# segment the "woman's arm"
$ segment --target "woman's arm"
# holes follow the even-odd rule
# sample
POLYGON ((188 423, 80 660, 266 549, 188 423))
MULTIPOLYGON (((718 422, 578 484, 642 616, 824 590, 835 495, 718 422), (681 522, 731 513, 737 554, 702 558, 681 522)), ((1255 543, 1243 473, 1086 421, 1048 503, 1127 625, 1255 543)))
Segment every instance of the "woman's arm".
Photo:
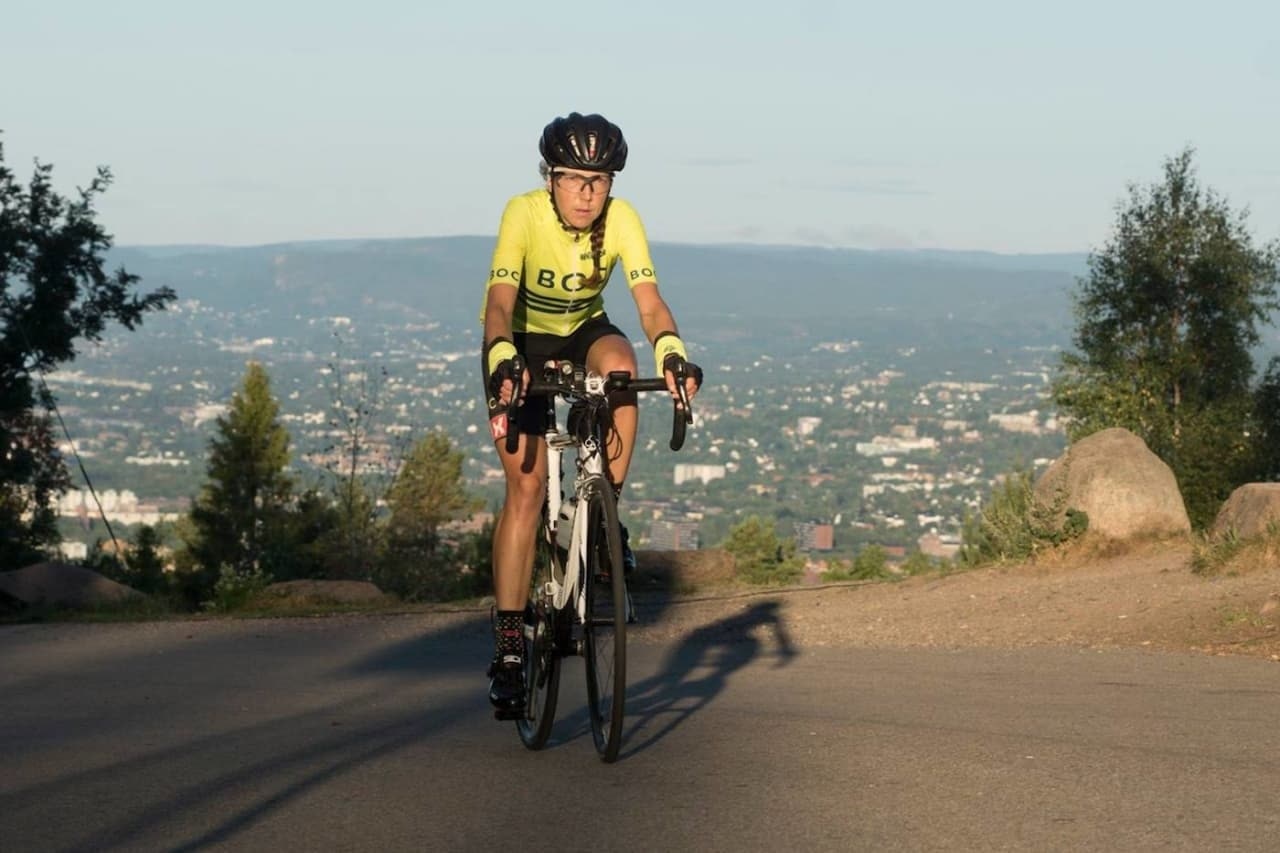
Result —
POLYGON ((648 341, 652 343, 657 335, 665 331, 678 332, 674 318, 668 306, 660 295, 656 282, 642 282, 631 287, 631 293, 636 303, 642 328, 648 341))
POLYGON ((512 339, 513 331, 512 320, 518 292, 518 287, 506 285, 493 285, 488 290, 483 321, 483 339, 486 349, 492 341, 498 338, 512 339))
MULTIPOLYGON (((486 297, 483 328, 483 340, 486 368, 492 375, 499 363, 515 354, 512 320, 519 287, 499 284, 488 288, 486 297), (492 353, 495 343, 499 344, 497 350, 492 353)), ((504 380, 498 389, 491 388, 491 392, 496 394, 498 402, 504 405, 511 403, 513 389, 511 380, 504 380)), ((527 386, 529 380, 527 369, 522 377, 522 387, 527 386)))
MULTIPOLYGON (((678 330, 672 313, 660 294, 656 282, 641 282, 631 287, 631 292, 636 303, 642 328, 648 341, 652 344, 656 343, 655 338, 666 333, 678 335, 678 330)), ((698 382, 691 376, 686 378, 686 395, 690 400, 694 397, 698 389, 698 382)), ((673 396, 677 394, 674 377, 667 373, 668 387, 673 396)), ((658 364, 657 369, 661 371, 662 367, 658 364)))

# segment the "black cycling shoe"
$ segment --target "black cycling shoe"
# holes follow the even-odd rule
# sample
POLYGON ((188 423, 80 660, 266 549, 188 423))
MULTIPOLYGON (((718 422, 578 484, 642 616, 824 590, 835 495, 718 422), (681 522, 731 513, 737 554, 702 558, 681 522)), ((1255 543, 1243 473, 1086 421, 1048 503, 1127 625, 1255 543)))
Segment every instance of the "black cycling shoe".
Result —
POLYGON ((495 710, 495 716, 499 719, 515 719, 523 712, 525 700, 525 669, 522 656, 514 653, 496 657, 489 667, 488 674, 491 678, 489 693, 489 699, 495 710))
MULTIPOLYGON (((624 572, 624 577, 630 577, 636 569, 637 563, 635 556, 629 544, 629 534, 625 526, 620 523, 619 526, 621 535, 622 557, 624 572)), ((601 582, 607 582, 611 577, 611 568, 607 555, 599 566, 597 577, 601 582)))

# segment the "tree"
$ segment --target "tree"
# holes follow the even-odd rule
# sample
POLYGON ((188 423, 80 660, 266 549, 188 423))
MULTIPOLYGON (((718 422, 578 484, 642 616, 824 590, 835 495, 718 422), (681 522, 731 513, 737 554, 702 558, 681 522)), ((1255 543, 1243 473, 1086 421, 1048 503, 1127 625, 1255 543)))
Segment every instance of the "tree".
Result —
POLYGON ((313 488, 304 490, 296 496, 286 517, 280 541, 287 551, 283 559, 273 561, 272 569, 275 580, 288 580, 302 578, 365 579, 369 574, 365 566, 353 571, 346 558, 348 537, 341 511, 327 492, 313 488))
POLYGON ((468 591, 474 584, 465 584, 459 553, 442 545, 440 529, 446 522, 466 518, 483 506, 483 502, 468 493, 462 473, 464 454, 456 450, 447 434, 435 430, 412 447, 388 492, 387 501, 390 511, 386 526, 386 550, 378 574, 379 584, 388 590, 409 598, 446 598, 468 591))
POLYGON ((1192 163, 1193 153, 1189 148, 1165 162, 1163 183, 1146 187, 1130 186, 1128 203, 1119 207, 1113 235, 1101 252, 1089 256, 1089 272, 1075 297, 1077 352, 1066 352, 1052 392, 1060 411, 1069 418, 1068 429, 1072 441, 1104 428, 1118 426, 1134 432, 1174 470, 1194 525, 1205 526, 1233 488, 1251 477, 1256 455, 1248 435, 1255 406, 1250 387, 1254 371, 1250 349, 1259 342, 1258 327, 1277 306, 1276 283, 1280 276, 1280 244, 1273 242, 1257 249, 1247 229, 1247 211, 1235 212, 1211 190, 1201 190, 1192 163))
POLYGON ((127 583, 134 588, 146 594, 156 594, 166 591, 167 583, 164 571, 164 563, 159 552, 161 541, 157 530, 152 525, 143 525, 137 532, 128 561, 127 583))
POLYGON ((467 492, 462 472, 465 455, 456 449, 448 435, 440 431, 433 431, 413 446, 389 491, 387 500, 390 511, 388 534, 392 542, 417 547, 429 558, 439 543, 439 528, 447 522, 468 517, 484 504, 467 492))
POLYGON ((382 532, 377 520, 379 497, 386 492, 403 452, 403 443, 387 440, 384 453, 375 438, 377 423, 385 408, 384 390, 387 374, 385 367, 372 372, 341 356, 345 341, 335 331, 334 336, 338 348, 327 365, 329 380, 327 384, 331 399, 329 425, 333 435, 341 439, 325 449, 326 467, 332 479, 334 523, 320 541, 327 550, 328 575, 337 578, 367 578, 373 570, 382 532))
POLYGON ((70 488, 70 478, 59 454, 49 418, 27 411, 8 416, 0 415, 0 569, 25 565, 39 559, 44 551, 60 540, 54 503, 55 497, 70 488))
POLYGON ((786 584, 798 578, 802 570, 802 563, 796 555, 796 546, 794 540, 783 540, 778 537, 774 524, 766 521, 759 516, 753 515, 733 527, 723 545, 724 549, 734 557, 737 574, 752 583, 769 583, 786 584))
POLYGON ((1254 466, 1256 479, 1267 482, 1280 480, 1280 357, 1273 357, 1255 393, 1254 400, 1253 426, 1254 466))
POLYGON ((98 342, 112 320, 133 331, 148 311, 159 309, 174 298, 173 290, 164 287, 142 296, 134 292, 139 279, 121 269, 109 275, 102 266, 113 240, 96 221, 95 200, 111 183, 111 172, 103 166, 75 201, 63 198, 52 187, 52 166, 37 163, 29 185, 24 186, 5 165, 0 144, 0 567, 29 560, 59 540, 50 502, 70 485, 48 418, 34 411, 38 403, 47 409, 53 402, 38 376, 75 358, 80 342, 98 342))
POLYGON ((196 572, 201 581, 196 588, 211 587, 224 568, 237 572, 274 574, 278 565, 291 559, 287 534, 293 483, 286 470, 290 460, 289 434, 279 422, 279 404, 271 394, 268 374, 261 364, 250 361, 240 389, 233 396, 228 413, 217 420, 217 434, 211 439, 206 484, 191 508, 191 526, 183 530, 185 540, 184 568, 196 572))

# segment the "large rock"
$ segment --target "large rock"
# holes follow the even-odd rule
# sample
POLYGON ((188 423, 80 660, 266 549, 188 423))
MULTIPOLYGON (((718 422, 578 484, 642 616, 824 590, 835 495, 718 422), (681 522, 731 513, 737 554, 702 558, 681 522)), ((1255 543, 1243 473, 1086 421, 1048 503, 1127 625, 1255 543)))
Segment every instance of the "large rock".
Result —
POLYGON ((1125 429, 1113 428, 1095 433, 1075 443, 1051 466, 1035 485, 1035 498, 1045 506, 1053 506, 1061 493, 1065 491, 1065 500, 1060 508, 1059 519, 1071 508, 1088 514, 1088 531, 1110 539, 1123 540, 1140 536, 1163 536, 1189 533, 1191 527, 1182 497, 1171 469, 1150 450, 1140 438, 1125 429))
POLYGON ((1235 489, 1219 512, 1211 529, 1211 536, 1222 537, 1232 533, 1241 538, 1252 538, 1265 536, 1273 525, 1280 526, 1280 483, 1249 483, 1235 489))
POLYGON ((707 549, 686 551, 640 551, 636 552, 637 566, 637 575, 630 584, 635 590, 656 589, 678 591, 711 586, 731 582, 735 576, 735 561, 729 553, 721 549, 707 549))
POLYGON ((0 572, 0 593, 25 605, 49 605, 73 608, 81 608, 112 604, 144 597, 139 591, 111 580, 96 572, 82 567, 58 562, 45 562, 31 565, 15 571, 0 572))

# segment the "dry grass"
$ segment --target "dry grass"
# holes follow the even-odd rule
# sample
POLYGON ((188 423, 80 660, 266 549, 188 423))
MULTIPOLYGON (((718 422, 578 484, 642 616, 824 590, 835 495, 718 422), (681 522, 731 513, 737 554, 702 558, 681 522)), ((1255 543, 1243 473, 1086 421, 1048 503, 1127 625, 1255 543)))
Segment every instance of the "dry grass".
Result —
POLYGON ((1192 568, 1197 574, 1214 576, 1243 574, 1280 568, 1280 530, 1272 524, 1263 536, 1240 539, 1232 530, 1225 535, 1200 537, 1193 545, 1192 568))

